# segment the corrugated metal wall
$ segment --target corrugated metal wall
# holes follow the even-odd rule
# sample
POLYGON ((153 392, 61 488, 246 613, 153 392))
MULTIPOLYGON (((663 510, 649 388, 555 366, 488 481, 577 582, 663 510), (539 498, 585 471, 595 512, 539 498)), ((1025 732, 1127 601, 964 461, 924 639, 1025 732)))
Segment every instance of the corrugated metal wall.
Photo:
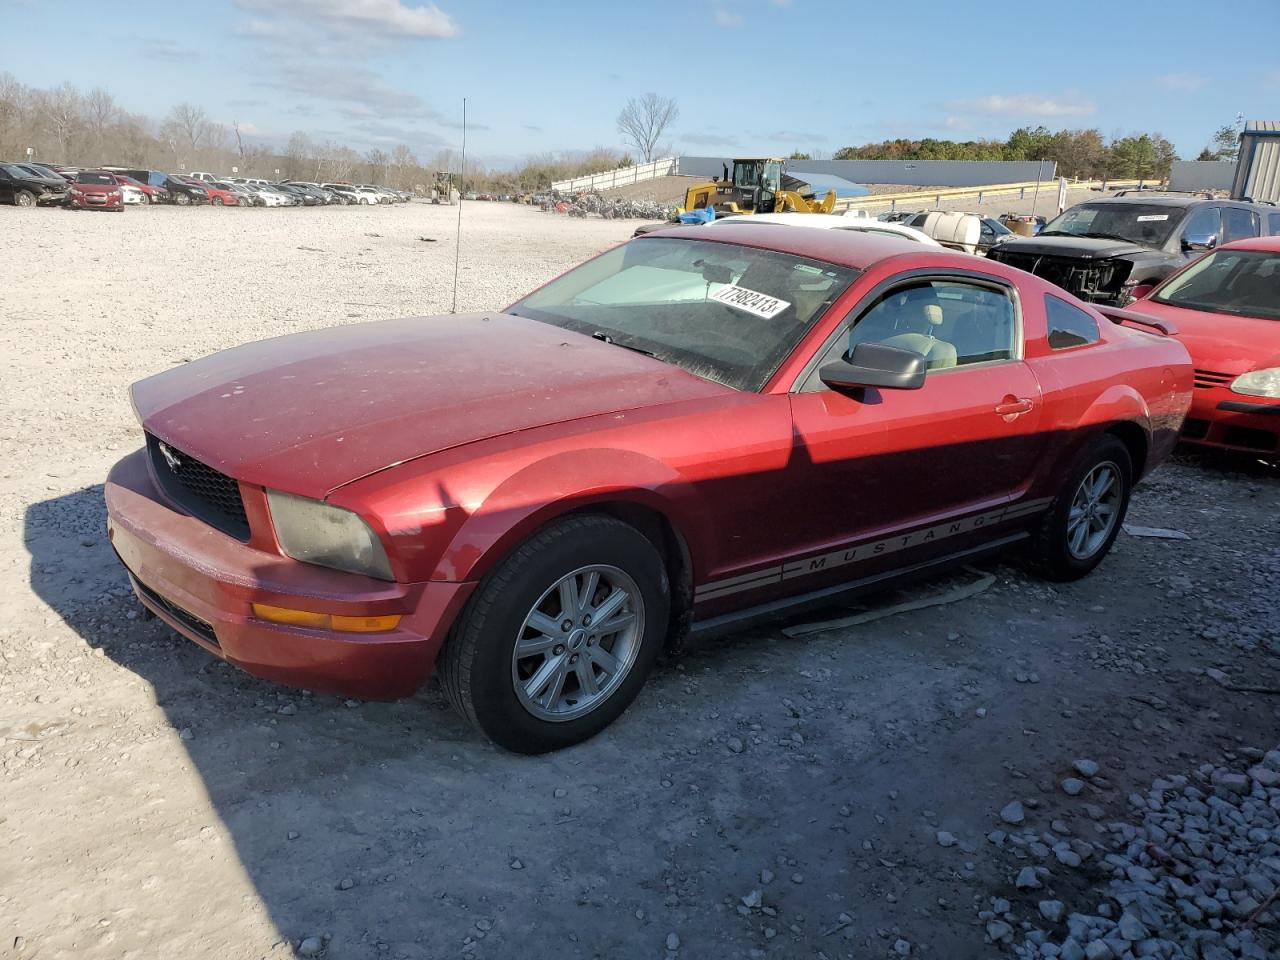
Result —
POLYGON ((1241 136, 1240 150, 1232 190, 1232 197, 1280 202, 1280 121, 1250 121, 1241 136))
POLYGON ((1169 189, 1182 191, 1215 190, 1228 191, 1232 189, 1236 170, 1235 165, 1229 162, 1217 161, 1179 161, 1173 161, 1169 181, 1169 189))
MULTIPOLYGON (((859 184, 889 184, 919 186, 962 187, 1054 180, 1057 164, 1052 161, 908 161, 848 160, 810 161, 795 160, 786 162, 787 171, 797 176, 809 173, 836 176, 859 184)), ((724 165, 732 166, 732 158, 697 156, 681 156, 679 160, 679 174, 706 177, 721 177, 724 165)))

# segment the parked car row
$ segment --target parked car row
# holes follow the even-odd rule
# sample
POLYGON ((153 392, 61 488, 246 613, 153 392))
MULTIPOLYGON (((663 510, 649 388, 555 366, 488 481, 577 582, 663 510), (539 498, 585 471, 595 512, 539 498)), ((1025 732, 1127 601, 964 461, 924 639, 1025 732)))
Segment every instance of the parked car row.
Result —
POLYGON ((168 203, 181 206, 195 205, 276 207, 280 206, 361 205, 401 203, 413 199, 411 193, 371 184, 321 183, 289 180, 275 183, 260 179, 235 177, 220 179, 202 171, 186 175, 111 166, 92 169, 25 162, 0 162, 0 201, 20 206, 57 205, 76 209, 91 208, 121 210, 128 204, 168 203))

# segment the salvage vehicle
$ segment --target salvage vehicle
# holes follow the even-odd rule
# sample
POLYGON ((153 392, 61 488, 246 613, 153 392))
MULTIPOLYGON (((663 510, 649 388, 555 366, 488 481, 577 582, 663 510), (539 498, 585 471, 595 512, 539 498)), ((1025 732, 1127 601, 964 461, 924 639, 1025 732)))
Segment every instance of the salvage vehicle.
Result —
POLYGON ((86 171, 79 172, 69 191, 69 207, 74 210, 85 209, 98 209, 124 212, 124 198, 120 185, 113 174, 103 171, 86 171))
POLYGON ((7 203, 23 207, 34 207, 40 204, 50 205, 63 202, 68 186, 65 180, 58 183, 11 163, 0 163, 0 202, 7 203))
POLYGON ((161 175, 160 181, 156 185, 165 189, 170 203, 177 205, 195 205, 209 203, 209 193, 202 181, 188 180, 174 175, 161 175))
POLYGON ((235 189, 233 185, 217 181, 203 181, 203 185, 208 194, 210 203, 215 206, 238 206, 241 202, 240 195, 235 189))
POLYGON ((1188 443, 1246 453, 1272 459, 1280 458, 1280 237, 1238 241, 1219 248, 1191 264, 1152 289, 1140 287, 1134 291, 1140 298, 1131 309, 1176 324, 1179 339, 1186 345, 1195 368, 1195 390, 1181 436, 1188 443))
POLYGON ((653 233, 608 250, 501 311, 345 325, 247 344, 156 374, 131 388, 146 445, 114 465, 105 485, 109 537, 144 606, 204 649, 262 678, 362 698, 409 696, 437 669, 448 699, 483 733, 508 749, 533 753, 568 746, 604 730, 636 696, 660 653, 689 633, 718 633, 1023 544, 1047 576, 1068 581, 1091 572, 1112 546, 1135 483, 1169 454, 1191 397, 1192 371, 1185 347, 1158 324, 1126 311, 1098 312, 1034 276, 988 261, 893 238, 769 225, 653 233))
POLYGON ((811 213, 831 213, 837 198, 834 191, 829 191, 822 200, 817 199, 811 185, 785 172, 785 161, 778 158, 741 158, 732 160, 732 175, 726 163, 722 177, 687 187, 683 211, 713 207, 718 217, 739 214, 786 212, 811 213))
POLYGON ((130 186, 141 192, 147 199, 148 203, 160 203, 167 201, 167 191, 163 187, 153 186, 134 177, 117 171, 110 171, 122 185, 130 186))
POLYGON ((1123 191, 1114 197, 1089 201, 1072 207, 1051 221, 1035 237, 1013 237, 991 250, 987 256, 1041 276, 1086 301, 1122 305, 1131 301, 1134 287, 1159 282, 1185 263, 1220 244, 1280 231, 1280 222, 1268 218, 1276 213, 1275 206, 1247 201, 1207 199, 1200 195, 1154 195, 1149 191, 1123 191))

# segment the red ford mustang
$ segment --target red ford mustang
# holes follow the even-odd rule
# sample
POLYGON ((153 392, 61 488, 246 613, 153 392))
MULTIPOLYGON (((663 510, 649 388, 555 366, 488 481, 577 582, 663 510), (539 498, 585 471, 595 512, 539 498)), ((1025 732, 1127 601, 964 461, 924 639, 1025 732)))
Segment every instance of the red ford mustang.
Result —
POLYGON ((1190 413, 1184 425, 1182 438, 1191 443, 1275 457, 1280 454, 1280 238, 1274 237, 1233 242, 1201 258, 1165 280, 1132 308, 1153 317, 1167 319, 1177 325, 1179 338, 1187 345, 1195 367, 1195 388, 1190 413))
POLYGON ((839 231, 745 224, 718 231, 664 231, 630 241, 565 274, 502 312, 350 325, 268 340, 225 351, 141 381, 132 390, 147 446, 115 465, 106 485, 110 537, 143 603, 182 634, 257 676, 366 698, 410 695, 437 668, 448 697, 484 733, 507 748, 534 753, 586 739, 615 719, 639 691, 660 650, 689 631, 714 632, 1025 542, 1049 576, 1072 579, 1093 569, 1116 537, 1134 482, 1170 452, 1190 400, 1193 373, 1183 344, 1120 310, 1105 316, 1036 277, 988 260, 839 231))

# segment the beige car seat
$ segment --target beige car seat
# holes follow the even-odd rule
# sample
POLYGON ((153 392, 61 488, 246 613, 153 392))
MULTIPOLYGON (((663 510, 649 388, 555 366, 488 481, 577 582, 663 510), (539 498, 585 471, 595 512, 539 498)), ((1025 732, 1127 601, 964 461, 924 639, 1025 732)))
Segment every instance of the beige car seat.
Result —
POLYGON ((949 368, 957 366, 957 351, 954 345, 946 341, 937 339, 936 334, 944 321, 944 313, 941 305, 935 302, 908 304, 906 308, 914 315, 904 317, 902 325, 910 331, 886 338, 882 342, 887 345, 914 351, 924 356, 929 369, 949 368))

